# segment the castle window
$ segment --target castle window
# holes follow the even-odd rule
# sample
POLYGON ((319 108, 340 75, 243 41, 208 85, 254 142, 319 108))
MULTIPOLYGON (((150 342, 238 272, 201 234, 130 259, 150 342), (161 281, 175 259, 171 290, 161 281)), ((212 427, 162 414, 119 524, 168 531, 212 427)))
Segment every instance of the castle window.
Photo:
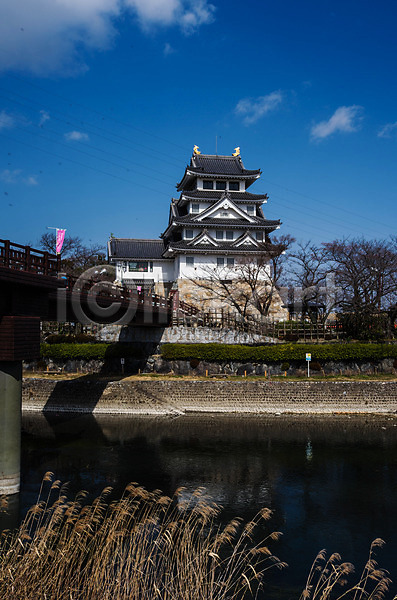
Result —
POLYGON ((216 190, 226 190, 226 181, 216 181, 216 190))
POLYGON ((262 242, 263 240, 263 232, 256 232, 256 240, 262 242))
POLYGON ((196 203, 193 203, 191 206, 191 213, 192 213, 196 214, 200 212, 200 205, 196 203))
POLYGON ((194 266, 194 257, 192 256, 186 256, 186 265, 189 266, 194 266))
POLYGON ((203 189, 213 190, 213 184, 214 182, 210 180, 203 180, 203 189))
POLYGON ((227 265, 229 268, 233 268, 235 263, 235 259, 232 257, 228 257, 227 260, 227 265))
POLYGON ((224 232, 222 231, 217 230, 216 233, 216 239, 219 240, 223 240, 224 234, 224 232))
POLYGON ((222 257, 217 257, 217 267, 223 267, 224 265, 224 258, 222 257))
POLYGON ((128 268, 129 272, 148 272, 148 270, 149 266, 147 261, 132 261, 128 262, 128 268))
POLYGON ((232 191, 239 191, 239 182, 229 182, 229 190, 232 191))
POLYGON ((255 213, 255 207, 251 205, 248 205, 246 208, 247 213, 250 215, 254 215, 255 213))
POLYGON ((185 234, 185 238, 188 239, 192 239, 194 235, 193 232, 194 231, 190 229, 186 229, 185 234))
POLYGON ((233 231, 226 231, 226 240, 233 240, 234 238, 234 236, 233 231))

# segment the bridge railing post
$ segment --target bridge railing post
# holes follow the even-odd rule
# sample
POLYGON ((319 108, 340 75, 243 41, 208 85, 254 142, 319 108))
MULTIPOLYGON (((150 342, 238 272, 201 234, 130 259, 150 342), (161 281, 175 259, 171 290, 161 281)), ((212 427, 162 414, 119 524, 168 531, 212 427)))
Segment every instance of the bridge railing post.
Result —
POLYGON ((43 267, 44 273, 45 275, 49 275, 49 268, 48 253, 46 250, 44 253, 44 262, 43 267))
POLYGON ((31 260, 30 247, 26 245, 25 252, 24 269, 25 271, 29 271, 31 266, 31 260))
POLYGON ((5 240, 4 243, 4 266, 8 268, 10 267, 10 240, 5 240))

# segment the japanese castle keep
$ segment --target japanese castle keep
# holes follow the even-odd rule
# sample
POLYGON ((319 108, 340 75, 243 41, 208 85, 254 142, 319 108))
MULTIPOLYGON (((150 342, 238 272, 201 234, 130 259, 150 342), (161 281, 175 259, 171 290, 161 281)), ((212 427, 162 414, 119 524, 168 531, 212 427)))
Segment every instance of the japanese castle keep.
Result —
MULTIPOLYGON (((281 226, 279 220, 266 220, 261 207, 267 200, 267 194, 254 194, 247 190, 260 177, 261 169, 249 170, 244 167, 238 147, 231 156, 201 154, 196 145, 193 154, 180 182, 176 186, 180 196, 171 200, 168 226, 158 239, 124 239, 112 237, 108 243, 109 260, 116 268, 116 277, 123 285, 136 284, 138 288, 152 289, 158 294, 167 295, 171 289, 178 289, 180 299, 201 306, 205 298, 203 291, 194 281, 212 279, 211 274, 223 272, 225 279, 238 278, 235 268, 241 261, 255 261, 271 250, 270 234, 281 226)), ((277 306, 272 314, 279 312, 281 303, 276 301, 277 306)))

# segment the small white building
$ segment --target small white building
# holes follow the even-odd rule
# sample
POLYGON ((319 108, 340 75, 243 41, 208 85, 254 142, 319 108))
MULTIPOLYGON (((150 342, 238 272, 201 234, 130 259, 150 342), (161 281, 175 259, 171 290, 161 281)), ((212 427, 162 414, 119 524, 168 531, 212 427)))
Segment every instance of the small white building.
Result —
POLYGON ((237 150, 232 156, 200 154, 196 146, 180 183, 176 187, 180 194, 178 198, 172 198, 168 225, 160 239, 152 240, 111 238, 108 243, 109 261, 116 266, 117 279, 126 285, 133 283, 139 288, 152 289, 157 293, 166 295, 172 286, 181 290, 185 287, 183 282, 208 278, 211 270, 223 270, 228 279, 235 277, 234 266, 241 260, 256 260, 271 250, 270 233, 279 228, 280 221, 266 220, 261 207, 269 199, 266 194, 253 194, 247 190, 260 176, 261 170, 246 170, 237 150))

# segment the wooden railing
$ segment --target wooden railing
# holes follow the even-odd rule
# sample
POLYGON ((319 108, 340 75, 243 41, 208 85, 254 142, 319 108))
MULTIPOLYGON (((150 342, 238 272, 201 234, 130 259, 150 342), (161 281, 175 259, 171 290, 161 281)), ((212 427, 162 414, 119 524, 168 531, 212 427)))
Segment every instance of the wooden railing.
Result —
POLYGON ((338 340, 344 333, 342 326, 339 322, 315 323, 298 321, 276 322, 269 319, 265 320, 259 320, 252 316, 244 319, 237 314, 230 313, 225 310, 214 310, 202 311, 181 301, 179 309, 173 311, 172 322, 174 326, 183 325, 188 327, 201 326, 224 329, 230 329, 242 332, 254 334, 282 341, 322 342, 326 340, 338 340))
POLYGON ((135 288, 129 288, 125 286, 118 285, 105 280, 98 279, 94 276, 88 277, 77 277, 69 275, 63 275, 60 280, 64 280, 65 288, 69 291, 76 294, 87 294, 92 293, 95 289, 96 296, 114 300, 121 301, 137 303, 137 308, 148 309, 161 309, 170 310, 171 305, 170 300, 162 296, 149 292, 139 291, 135 288))
POLYGON ((309 321, 292 321, 280 322, 276 324, 276 330, 275 337, 284 341, 304 341, 315 342, 327 340, 337 340, 344 336, 343 325, 337 321, 330 321, 313 323, 309 321))
POLYGON ((0 239, 0 266, 12 269, 50 276, 56 277, 60 266, 60 258, 45 251, 35 249, 28 246, 24 246, 5 240, 0 239))

